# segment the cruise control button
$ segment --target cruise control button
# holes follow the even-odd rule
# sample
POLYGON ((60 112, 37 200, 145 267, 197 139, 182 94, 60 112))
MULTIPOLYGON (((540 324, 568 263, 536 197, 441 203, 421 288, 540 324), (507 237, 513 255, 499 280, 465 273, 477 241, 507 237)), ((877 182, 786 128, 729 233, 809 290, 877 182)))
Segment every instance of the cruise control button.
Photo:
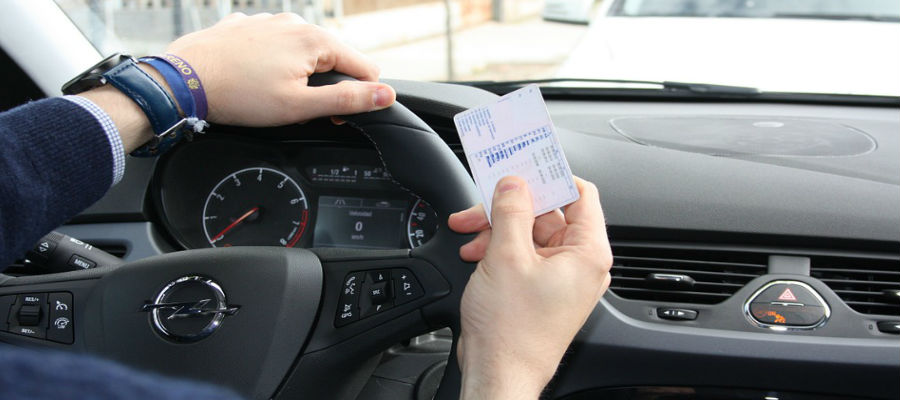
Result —
POLYGON ((49 307, 49 313, 47 333, 47 339, 56 342, 70 344, 74 342, 74 330, 73 317, 74 313, 72 295, 66 292, 52 293, 48 296, 49 307))
POLYGON ((42 309, 44 309, 47 297, 47 293, 36 293, 34 294, 26 294, 18 295, 17 302, 13 307, 13 312, 8 322, 12 326, 35 326, 39 325, 43 314, 42 309))
POLYGON ((19 302, 24 305, 41 305, 46 297, 46 293, 40 293, 36 294, 29 294, 19 295, 19 302))
POLYGON ((41 305, 35 305, 25 304, 20 307, 16 317, 19 325, 24 326, 36 326, 39 324, 41 316, 41 305))
POLYGON ((16 334, 35 338, 44 339, 46 334, 46 329, 41 327, 25 326, 10 326, 9 332, 16 334))
POLYGON ((406 303, 422 296, 424 293, 423 289, 414 275, 408 269, 393 269, 392 273, 394 284, 395 300, 395 304, 399 305, 406 303))

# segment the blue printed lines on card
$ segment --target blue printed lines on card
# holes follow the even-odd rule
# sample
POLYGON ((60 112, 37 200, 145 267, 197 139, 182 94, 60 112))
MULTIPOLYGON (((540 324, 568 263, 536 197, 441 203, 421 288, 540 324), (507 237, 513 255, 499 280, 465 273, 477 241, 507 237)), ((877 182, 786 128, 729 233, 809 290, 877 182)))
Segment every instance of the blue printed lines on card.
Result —
POLYGON ((511 158, 517 152, 533 144, 552 136, 552 132, 549 126, 545 126, 512 138, 490 147, 482 150, 474 154, 474 157, 481 162, 486 162, 489 168, 504 160, 511 158))

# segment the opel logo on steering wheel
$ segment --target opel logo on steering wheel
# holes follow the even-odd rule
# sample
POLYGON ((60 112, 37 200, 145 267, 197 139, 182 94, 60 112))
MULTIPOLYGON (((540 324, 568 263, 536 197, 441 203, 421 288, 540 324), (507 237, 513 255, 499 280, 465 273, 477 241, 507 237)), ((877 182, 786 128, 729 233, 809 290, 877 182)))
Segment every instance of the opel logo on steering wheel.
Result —
POLYGON ((177 342, 195 342, 206 338, 218 329, 226 316, 234 315, 240 307, 227 304, 225 294, 220 285, 208 278, 200 276, 184 276, 168 284, 157 294, 152 303, 142 305, 141 311, 150 312, 150 323, 161 336, 177 342))

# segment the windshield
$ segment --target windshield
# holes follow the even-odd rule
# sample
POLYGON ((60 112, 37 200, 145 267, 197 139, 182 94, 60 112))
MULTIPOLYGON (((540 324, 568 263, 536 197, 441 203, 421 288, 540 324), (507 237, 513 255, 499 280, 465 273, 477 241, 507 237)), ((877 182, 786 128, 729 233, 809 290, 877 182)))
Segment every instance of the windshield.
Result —
POLYGON ((617 3, 612 14, 619 16, 657 16, 680 17, 736 17, 759 18, 789 18, 798 17, 844 19, 867 19, 896 21, 900 20, 900 1, 889 0, 719 0, 624 0, 617 3))
MULTIPOLYGON (((886 0, 385 0, 54 0, 103 55, 123 51, 137 56, 162 53, 167 43, 184 34, 207 27, 229 13, 294 12, 323 27, 373 59, 381 68, 383 78, 437 81, 513 81, 551 79, 671 81, 752 87, 767 92, 823 93, 900 96, 900 0, 886 0)), ((586 86, 590 82, 553 82, 554 86, 586 86)))

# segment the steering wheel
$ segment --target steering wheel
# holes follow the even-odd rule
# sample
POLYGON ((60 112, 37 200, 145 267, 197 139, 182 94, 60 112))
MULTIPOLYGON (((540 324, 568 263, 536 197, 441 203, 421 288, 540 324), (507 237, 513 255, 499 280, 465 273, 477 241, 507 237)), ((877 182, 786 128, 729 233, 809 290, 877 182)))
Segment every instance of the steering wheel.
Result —
MULTIPOLYGON (((241 247, 189 250, 147 258, 113 268, 100 268, 41 276, 6 278, 0 286, 3 302, 13 302, 23 294, 71 297, 66 311, 70 317, 71 343, 22 338, 31 344, 98 354, 137 368, 153 370, 166 375, 201 380, 232 387, 250 398, 353 398, 366 380, 353 375, 392 344, 449 325, 455 334, 449 360, 435 399, 459 399, 460 374, 455 351, 459 328, 459 305, 462 292, 475 265, 461 261, 458 251, 472 236, 453 233, 446 225, 449 214, 470 207, 480 201, 471 178, 456 156, 430 127, 400 103, 383 110, 342 117, 370 139, 398 185, 428 201, 439 216, 436 235, 424 245, 413 250, 294 249, 270 247, 241 247)), ((332 84, 352 78, 332 73, 311 76, 310 85, 332 84)), ((54 303, 46 302, 47 338, 54 332, 54 303)))

